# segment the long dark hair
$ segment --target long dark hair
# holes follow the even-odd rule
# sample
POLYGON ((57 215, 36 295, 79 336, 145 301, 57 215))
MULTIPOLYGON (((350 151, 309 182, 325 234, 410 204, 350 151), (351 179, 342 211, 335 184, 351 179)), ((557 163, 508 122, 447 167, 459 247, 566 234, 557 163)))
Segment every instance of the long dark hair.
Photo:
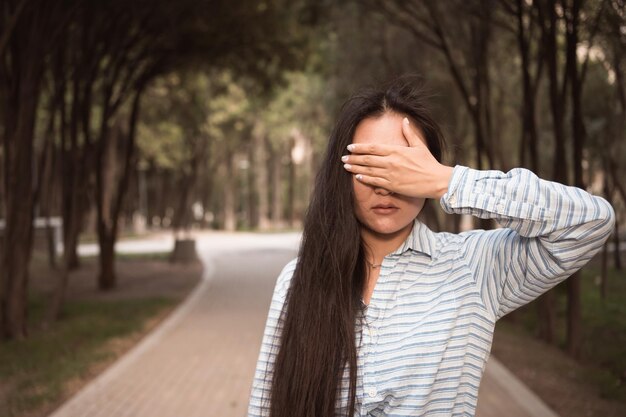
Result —
POLYGON ((362 324, 363 310, 361 300, 366 278, 364 247, 360 237, 360 224, 355 215, 353 207, 354 195, 351 174, 344 170, 339 157, 348 153, 346 146, 351 143, 357 125, 365 118, 380 116, 389 111, 404 115, 421 129, 431 153, 440 161, 444 144, 443 134, 426 107, 421 79, 413 76, 399 78, 381 88, 366 90, 352 97, 343 106, 329 141, 325 157, 318 173, 304 223, 304 229, 296 267, 292 277, 282 315, 283 328, 273 371, 270 399, 270 417, 336 417, 337 398, 341 391, 341 381, 348 365, 349 393, 348 416, 355 413, 357 370, 356 324, 362 324))

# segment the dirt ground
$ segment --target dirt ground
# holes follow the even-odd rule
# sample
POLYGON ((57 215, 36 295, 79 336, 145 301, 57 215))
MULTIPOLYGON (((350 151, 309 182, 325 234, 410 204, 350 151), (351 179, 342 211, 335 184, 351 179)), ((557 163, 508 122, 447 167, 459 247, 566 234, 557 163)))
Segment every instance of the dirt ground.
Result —
POLYGON ((556 347, 548 345, 529 336, 512 331, 508 328, 500 328, 497 325, 492 348, 492 355, 496 358, 537 394, 547 404, 562 417, 621 417, 626 416, 626 404, 601 398, 596 387, 586 378, 587 368, 573 360, 556 347))
MULTIPOLYGON (((97 289, 97 276, 98 270, 97 259, 93 258, 82 259, 81 268, 71 273, 67 293, 68 299, 78 299, 82 300, 99 299, 105 300, 122 299, 145 298, 162 296, 183 297, 193 288, 200 278, 202 265, 199 261, 189 265, 173 264, 163 260, 151 260, 129 259, 118 261, 116 265, 118 284, 114 290, 103 292, 97 289)), ((30 288, 38 292, 49 292, 56 285, 60 272, 51 270, 45 262, 33 262, 31 267, 30 288)))

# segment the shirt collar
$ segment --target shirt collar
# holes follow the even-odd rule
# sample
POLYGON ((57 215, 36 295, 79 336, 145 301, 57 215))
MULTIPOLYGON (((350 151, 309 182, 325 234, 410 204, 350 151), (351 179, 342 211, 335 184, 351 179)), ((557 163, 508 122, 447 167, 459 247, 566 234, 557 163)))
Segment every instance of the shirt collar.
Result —
POLYGON ((432 258, 432 256, 437 247, 437 240, 434 232, 431 231, 426 225, 416 218, 415 218, 411 232, 399 248, 394 251, 393 254, 402 254, 407 250, 411 249, 426 254, 432 258))

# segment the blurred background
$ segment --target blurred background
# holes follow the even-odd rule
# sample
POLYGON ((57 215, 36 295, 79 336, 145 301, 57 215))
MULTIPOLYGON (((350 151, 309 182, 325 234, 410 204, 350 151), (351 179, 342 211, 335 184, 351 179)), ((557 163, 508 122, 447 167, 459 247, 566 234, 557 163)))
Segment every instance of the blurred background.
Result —
MULTIPOLYGON (((155 327, 201 281, 198 238, 222 239, 236 232, 270 236, 300 230, 318 167, 339 107, 355 90, 408 73, 419 74, 427 85, 433 110, 450 144, 444 163, 504 171, 526 166, 543 178, 583 188, 610 201, 618 215, 615 230, 602 252, 581 272, 499 323, 492 353, 563 416, 626 416, 626 282, 623 270, 623 223, 626 198, 626 8, 624 0, 447 0, 443 1, 215 0, 0 0, 0 335, 0 416, 45 416, 155 327), (122 254, 117 242, 148 242, 140 249, 122 254)), ((496 228, 496 224, 448 215, 432 203, 423 215, 432 230, 457 232, 470 228, 496 228)))

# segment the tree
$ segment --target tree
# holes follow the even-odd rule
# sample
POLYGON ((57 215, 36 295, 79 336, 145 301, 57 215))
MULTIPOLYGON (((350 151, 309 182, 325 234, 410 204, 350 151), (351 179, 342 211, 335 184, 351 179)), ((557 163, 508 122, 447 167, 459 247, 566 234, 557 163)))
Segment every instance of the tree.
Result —
POLYGON ((39 103, 41 84, 48 52, 58 46, 59 22, 63 20, 63 10, 60 3, 33 0, 29 2, 5 0, 0 5, 2 21, 1 27, 5 28, 0 49, 5 51, 0 56, 0 95, 3 113, 3 138, 5 209, 6 226, 0 264, 0 309, 2 333, 5 338, 23 338, 27 336, 26 319, 26 300, 28 281, 28 262, 30 258, 34 203, 33 150, 36 113, 39 103))
MULTIPOLYGON (((544 57, 548 69, 550 98, 554 136, 553 180, 566 184, 570 181, 566 153, 565 130, 564 126, 567 100, 566 93, 569 84, 571 94, 572 114, 572 132, 573 140, 572 163, 575 186, 585 189, 582 172, 582 155, 585 138, 585 127, 583 119, 581 94, 585 71, 589 57, 587 52, 580 74, 577 53, 579 42, 579 26, 582 13, 580 0, 565 1, 558 5, 555 0, 547 0, 534 2, 538 14, 542 35, 542 39, 545 46, 544 57), (561 52, 559 50, 559 19, 565 20, 565 62, 562 68, 559 64, 561 52), (557 74, 562 69, 563 73, 561 77, 557 74)), ((581 318, 580 275, 576 273, 567 280, 568 294, 568 321, 567 344, 569 353, 575 357, 579 355, 581 339, 580 322, 581 318)), ((604 1, 601 1, 597 10, 589 10, 587 16, 591 16, 587 21, 589 35, 586 47, 589 52, 603 9, 604 1)))
POLYGON ((492 130, 489 64, 489 49, 493 27, 492 23, 494 6, 493 2, 455 2, 454 5, 448 3, 444 12, 438 4, 430 2, 418 2, 394 1, 383 3, 380 9, 390 22, 406 29, 417 39, 442 54, 455 84, 462 96, 466 107, 474 123, 475 155, 477 168, 483 168, 483 157, 486 157, 488 166, 494 166, 494 158, 491 134, 492 130))
POLYGON ((283 210, 281 206, 282 188, 280 179, 283 175, 283 162, 288 160, 287 222, 293 227, 297 213, 302 213, 310 195, 318 162, 315 156, 320 154, 325 148, 326 133, 330 127, 330 110, 333 98, 326 87, 323 78, 310 71, 286 73, 286 84, 277 89, 269 104, 261 114, 261 120, 267 133, 266 144, 272 167, 272 193, 274 197, 273 222, 280 222, 283 210))
MULTIPOLYGON (((202 62, 215 67, 230 68, 237 74, 249 74, 268 84, 277 70, 297 63, 302 54, 297 47, 306 36, 306 30, 294 24, 292 12, 306 6, 306 2, 287 5, 283 0, 266 1, 261 8, 251 0, 233 5, 223 0, 141 1, 100 0, 96 2, 47 2, 40 0, 3 0, 0 4, 0 88, 4 163, 3 188, 7 229, 0 267, 0 299, 3 333, 6 337, 24 337, 26 333, 26 302, 33 215, 38 185, 33 182, 33 156, 36 113, 42 104, 41 82, 46 71, 53 77, 62 97, 58 106, 58 125, 66 171, 64 186, 65 241, 69 252, 74 248, 82 210, 80 202, 94 168, 98 235, 101 253, 99 287, 108 289, 115 286, 114 250, 119 218, 135 161, 135 127, 140 115, 141 97, 146 87, 157 75, 202 62), (109 171, 111 151, 118 145, 122 152, 120 172, 109 171), (229 30, 234 26, 240 29, 234 37, 229 30)), ((60 281, 57 300, 62 300, 65 278, 60 281)), ((71 264, 66 254, 65 265, 71 264)))

